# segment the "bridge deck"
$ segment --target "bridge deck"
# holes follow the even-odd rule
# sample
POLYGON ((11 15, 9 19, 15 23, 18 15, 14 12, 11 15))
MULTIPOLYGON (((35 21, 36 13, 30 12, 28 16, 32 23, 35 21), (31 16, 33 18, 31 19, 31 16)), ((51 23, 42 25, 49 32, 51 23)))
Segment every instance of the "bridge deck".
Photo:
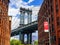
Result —
POLYGON ((17 28, 11 31, 11 36, 18 35, 20 31, 21 32, 25 34, 28 33, 31 33, 35 31, 36 29, 37 31, 37 25, 38 23, 39 22, 35 21, 31 23, 19 28, 17 28))

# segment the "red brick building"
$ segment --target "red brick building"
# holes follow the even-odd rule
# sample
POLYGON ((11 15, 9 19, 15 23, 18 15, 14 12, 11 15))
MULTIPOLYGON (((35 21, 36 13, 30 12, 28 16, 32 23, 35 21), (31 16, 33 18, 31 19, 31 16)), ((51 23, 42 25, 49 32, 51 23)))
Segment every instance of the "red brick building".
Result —
POLYGON ((8 15, 8 6, 9 0, 0 0, 0 45, 10 45, 10 27, 12 25, 8 24, 10 23, 8 15), (10 26, 9 26, 9 25, 10 25, 10 26))
POLYGON ((49 45, 49 33, 48 32, 44 32, 44 21, 48 21, 47 18, 49 18, 49 23, 50 37, 51 45, 60 45, 60 0, 44 0, 42 5, 39 11, 38 16, 38 33, 39 39, 38 37, 39 41, 39 45, 49 45))

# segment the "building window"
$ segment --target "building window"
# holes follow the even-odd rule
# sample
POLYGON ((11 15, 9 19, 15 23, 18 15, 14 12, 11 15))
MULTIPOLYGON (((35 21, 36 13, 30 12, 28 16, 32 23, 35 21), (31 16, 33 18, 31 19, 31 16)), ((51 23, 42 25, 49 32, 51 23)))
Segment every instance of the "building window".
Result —
POLYGON ((58 5, 56 3, 56 12, 58 12, 58 5))
POLYGON ((56 2, 56 12, 58 12, 58 4, 57 0, 55 0, 56 2))
POLYGON ((51 20, 53 23, 54 18, 52 14, 51 16, 51 20))
POLYGON ((45 1, 45 9, 47 9, 47 1, 45 1))
POLYGON ((60 26, 60 17, 57 17, 57 26, 60 26))
POLYGON ((50 17, 49 19, 49 25, 50 23, 50 17))
POLYGON ((2 10, 0 6, 0 15, 2 12, 2 10))
POLYGON ((52 28, 51 32, 54 32, 54 25, 52 23, 52 28))
POLYGON ((53 3, 53 0, 50 0, 50 3, 53 3))
POLYGON ((48 0, 47 4, 49 5, 47 6, 51 6, 49 4, 49 0, 48 0))
POLYGON ((58 41, 59 45, 60 45, 60 38, 58 38, 58 41))
POLYGON ((49 45, 49 43, 46 43, 46 45, 49 45))
POLYGON ((51 36, 51 43, 55 43, 56 41, 56 36, 51 36))
POLYGON ((51 4, 51 12, 53 12, 53 8, 51 4))
POLYGON ((1 23, 1 17, 0 19, 0 25, 1 23))

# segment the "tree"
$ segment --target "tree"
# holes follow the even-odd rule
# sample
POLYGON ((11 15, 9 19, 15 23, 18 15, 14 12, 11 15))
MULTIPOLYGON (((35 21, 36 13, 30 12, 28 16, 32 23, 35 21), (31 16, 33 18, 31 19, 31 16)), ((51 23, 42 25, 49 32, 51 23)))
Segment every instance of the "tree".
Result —
POLYGON ((13 39, 13 40, 10 41, 10 45, 21 45, 21 41, 13 39))
POLYGON ((38 45, 38 41, 35 41, 34 44, 37 45, 38 45))

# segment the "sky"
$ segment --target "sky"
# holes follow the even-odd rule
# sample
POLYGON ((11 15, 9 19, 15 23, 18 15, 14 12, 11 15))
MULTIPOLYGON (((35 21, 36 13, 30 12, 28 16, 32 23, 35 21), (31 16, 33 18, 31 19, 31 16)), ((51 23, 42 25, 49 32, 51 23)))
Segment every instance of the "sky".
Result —
MULTIPOLYGON (((40 8, 43 1, 44 0, 10 0, 8 13, 9 16, 12 16, 12 21, 11 30, 16 29, 18 26, 19 28, 20 18, 20 7, 28 9, 28 7, 31 11, 32 9, 32 21, 38 20, 37 19, 38 13, 40 8)), ((24 22, 27 23, 27 21, 24 22)), ((27 20, 26 18, 25 20, 27 20)), ((33 35, 35 35, 34 33, 33 35)), ((36 31, 36 33, 37 33, 37 32, 36 31)), ((36 36, 37 36, 37 35, 36 34, 36 36)), ((17 37, 18 37, 18 36, 17 35, 17 37)))
MULTIPOLYGON (((43 1, 44 0, 10 0, 9 7, 8 15, 11 16, 12 16, 12 30, 18 27, 20 22, 20 17, 19 19, 20 15, 20 11, 19 13, 20 10, 20 6, 21 7, 28 9, 28 8, 32 10, 32 21, 36 20, 37 18, 38 12, 43 1)), ((27 19, 26 18, 26 20, 27 20, 27 19)))

